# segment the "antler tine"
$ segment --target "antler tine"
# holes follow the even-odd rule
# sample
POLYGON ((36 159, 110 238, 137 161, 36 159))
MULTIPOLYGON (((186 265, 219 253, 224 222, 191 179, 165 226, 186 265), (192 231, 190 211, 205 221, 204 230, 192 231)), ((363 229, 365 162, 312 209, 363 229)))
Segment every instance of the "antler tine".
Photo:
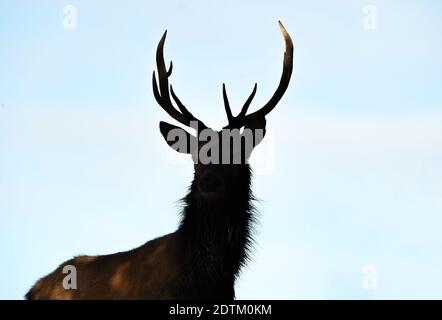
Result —
POLYGON ((288 87, 292 72, 293 68, 293 43, 291 38, 289 34, 281 22, 282 21, 278 21, 280 29, 284 37, 285 43, 285 50, 283 64, 283 70, 280 81, 278 87, 275 92, 271 98, 262 108, 255 112, 246 116, 246 118, 250 118, 256 116, 264 116, 271 112, 275 107, 282 97, 288 87))
POLYGON ((244 118, 251 103, 256 93, 257 87, 257 83, 255 83, 252 93, 250 95, 243 106, 238 116, 234 117, 232 114, 225 87, 225 85, 223 82, 223 98, 226 112, 229 124, 226 128, 239 128, 243 122, 244 118))
POLYGON ((223 97, 225 109, 227 116, 229 124, 230 123, 235 120, 232 114, 228 99, 226 91, 226 88, 224 82, 222 86, 223 90, 223 97))
POLYGON ((240 113, 239 113, 238 117, 243 117, 245 116, 252 101, 256 93, 257 89, 257 83, 255 83, 254 87, 252 91, 252 92, 249 97, 246 101, 242 108, 240 113))
POLYGON ((173 99, 177 105, 182 114, 191 121, 195 121, 198 122, 198 128, 200 132, 203 129, 207 128, 207 127, 202 121, 198 119, 187 109, 176 95, 173 89, 172 85, 170 85, 170 91, 173 99))
POLYGON ((193 119, 195 118, 188 110, 179 99, 176 95, 173 89, 172 85, 170 85, 170 90, 172 97, 178 106, 178 107, 183 115, 189 118, 193 119))
POLYGON ((169 86, 168 77, 172 74, 173 64, 171 60, 169 70, 166 70, 164 59, 163 50, 167 33, 166 29, 158 45, 156 55, 156 60, 158 72, 158 76, 159 88, 156 80, 155 71, 153 72, 152 81, 153 89, 155 98, 159 105, 174 119, 183 124, 190 127, 190 121, 197 121, 199 130, 206 128, 203 122, 192 115, 175 94, 171 85, 169 93, 169 86), (179 107, 180 113, 173 105, 170 98, 170 94, 179 107))
POLYGON ((161 94, 162 100, 163 100, 170 103, 169 91, 168 78, 172 71, 173 64, 171 62, 171 67, 168 73, 165 66, 165 64, 163 52, 164 45, 167 34, 167 30, 166 30, 161 38, 157 48, 156 55, 156 60, 158 72, 159 83, 161 94))

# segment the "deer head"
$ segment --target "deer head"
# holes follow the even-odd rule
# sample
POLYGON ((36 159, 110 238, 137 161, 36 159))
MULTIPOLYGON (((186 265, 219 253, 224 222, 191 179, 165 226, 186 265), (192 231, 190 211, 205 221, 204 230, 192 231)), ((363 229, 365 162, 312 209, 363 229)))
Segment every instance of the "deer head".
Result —
POLYGON ((168 80, 172 72, 173 63, 167 71, 163 55, 163 51, 167 30, 163 35, 157 47, 156 58, 158 73, 158 85, 154 70, 152 80, 154 96, 157 102, 171 117, 185 126, 195 129, 196 136, 192 135, 182 128, 160 121, 160 130, 167 143, 176 151, 192 155, 195 165, 195 175, 194 184, 197 188, 199 196, 207 200, 219 200, 231 195, 237 188, 238 178, 245 172, 250 172, 247 162, 254 147, 259 144, 265 135, 266 125, 266 115, 270 113, 281 99, 287 88, 291 77, 293 66, 293 44, 290 36, 279 20, 279 25, 285 41, 285 49, 282 74, 279 85, 270 100, 261 108, 253 113, 247 114, 248 109, 256 93, 257 83, 237 116, 233 116, 227 96, 225 84, 222 89, 225 110, 227 115, 228 123, 222 130, 216 131, 208 127, 191 113, 178 98, 168 80), (178 109, 172 104, 171 97, 177 105, 178 109))

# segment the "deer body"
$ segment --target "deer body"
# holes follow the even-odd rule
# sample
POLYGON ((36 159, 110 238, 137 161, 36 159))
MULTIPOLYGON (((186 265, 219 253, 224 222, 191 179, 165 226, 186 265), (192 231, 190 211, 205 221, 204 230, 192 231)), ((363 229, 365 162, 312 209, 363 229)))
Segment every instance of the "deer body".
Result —
POLYGON ((287 88, 292 71, 293 45, 289 35, 280 22, 280 27, 285 39, 286 49, 282 77, 277 90, 266 105, 253 113, 247 115, 247 110, 256 92, 256 86, 237 117, 233 117, 223 84, 223 97, 229 124, 219 132, 210 129, 188 111, 175 94, 167 79, 172 73, 172 63, 166 71, 163 55, 163 49, 166 33, 162 37, 157 49, 158 85, 154 72, 152 81, 155 97, 159 105, 173 118, 184 125, 191 126, 191 122, 196 122, 198 128, 196 137, 181 128, 164 122, 160 122, 160 130, 167 143, 178 152, 191 154, 194 161, 194 177, 188 194, 183 200, 184 205, 180 226, 175 232, 153 240, 133 250, 102 256, 80 256, 65 262, 54 271, 38 281, 26 295, 27 299, 230 299, 235 298, 234 285, 241 267, 247 262, 249 249, 251 245, 254 216, 253 212, 251 184, 251 171, 248 161, 251 151, 264 138, 266 122, 265 117, 277 104, 287 88), (200 153, 225 131, 235 129, 240 140, 239 144, 217 146, 216 152, 210 151, 212 162, 200 161, 200 153), (76 271, 76 288, 71 289, 63 286, 66 275, 63 271, 65 266, 74 266, 76 271), (184 138, 186 148, 176 148, 179 137, 184 138), (230 161, 233 155, 239 155, 240 162, 230 161), (171 104, 170 93, 178 107, 179 111, 171 104), (248 130, 255 134, 249 141, 248 130), (207 134, 211 139, 199 139, 207 134), (238 133, 240 128, 244 128, 242 133, 238 133), (256 135, 261 130, 264 134, 256 135))
POLYGON ((234 299, 234 282, 240 267, 247 260, 247 249, 250 245, 250 231, 252 220, 251 192, 249 186, 251 176, 248 166, 242 178, 243 185, 238 187, 238 196, 218 205, 203 203, 197 194, 195 180, 192 184, 190 192, 184 199, 183 219, 177 231, 151 241, 138 248, 125 252, 101 256, 80 256, 65 262, 52 273, 38 281, 27 295, 27 299, 234 299), (67 275, 62 272, 65 265, 75 266, 77 273, 77 289, 67 290, 62 287, 63 279, 67 275))

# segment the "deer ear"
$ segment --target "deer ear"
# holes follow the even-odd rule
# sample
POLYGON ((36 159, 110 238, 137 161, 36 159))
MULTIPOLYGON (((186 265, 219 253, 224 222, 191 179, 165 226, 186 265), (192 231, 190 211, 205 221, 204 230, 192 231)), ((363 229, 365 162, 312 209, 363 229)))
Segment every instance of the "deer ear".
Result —
POLYGON ((182 153, 191 154, 193 150, 197 148, 197 138, 189 133, 185 130, 177 126, 161 121, 159 125, 160 131, 168 145, 173 149, 178 152, 182 153))
POLYGON ((266 133, 266 121, 265 117, 261 116, 259 117, 253 117, 245 124, 245 128, 252 130, 254 136, 253 139, 253 147, 257 146, 263 139, 266 133))

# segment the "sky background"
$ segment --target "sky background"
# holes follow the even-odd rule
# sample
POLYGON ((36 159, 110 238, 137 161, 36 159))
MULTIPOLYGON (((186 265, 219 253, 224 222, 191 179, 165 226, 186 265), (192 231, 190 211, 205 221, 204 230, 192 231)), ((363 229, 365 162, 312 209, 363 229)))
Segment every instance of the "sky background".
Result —
POLYGON ((236 287, 237 299, 341 299, 442 298, 442 1, 355 1, 232 0, 214 1, 0 1, 0 299, 21 299, 34 282, 76 254, 108 254, 137 247, 149 240, 175 230, 179 220, 179 199, 184 196, 192 177, 193 166, 187 156, 176 154, 165 144, 157 126, 160 120, 172 121, 153 99, 151 80, 156 46, 164 30, 168 29, 164 58, 175 62, 171 82, 182 101, 207 124, 218 129, 226 123, 220 84, 226 83, 232 107, 238 111, 257 81, 259 89, 250 109, 260 108, 271 97, 280 78, 284 43, 276 22, 281 20, 295 41, 295 67, 290 87, 276 109, 267 118, 267 136, 253 153, 252 164, 255 170, 253 189, 260 201, 257 205, 261 217, 251 263, 244 269, 236 287), (77 29, 65 29, 63 8, 70 4, 77 9, 77 29), (376 9, 376 29, 366 29, 367 8, 376 9))

